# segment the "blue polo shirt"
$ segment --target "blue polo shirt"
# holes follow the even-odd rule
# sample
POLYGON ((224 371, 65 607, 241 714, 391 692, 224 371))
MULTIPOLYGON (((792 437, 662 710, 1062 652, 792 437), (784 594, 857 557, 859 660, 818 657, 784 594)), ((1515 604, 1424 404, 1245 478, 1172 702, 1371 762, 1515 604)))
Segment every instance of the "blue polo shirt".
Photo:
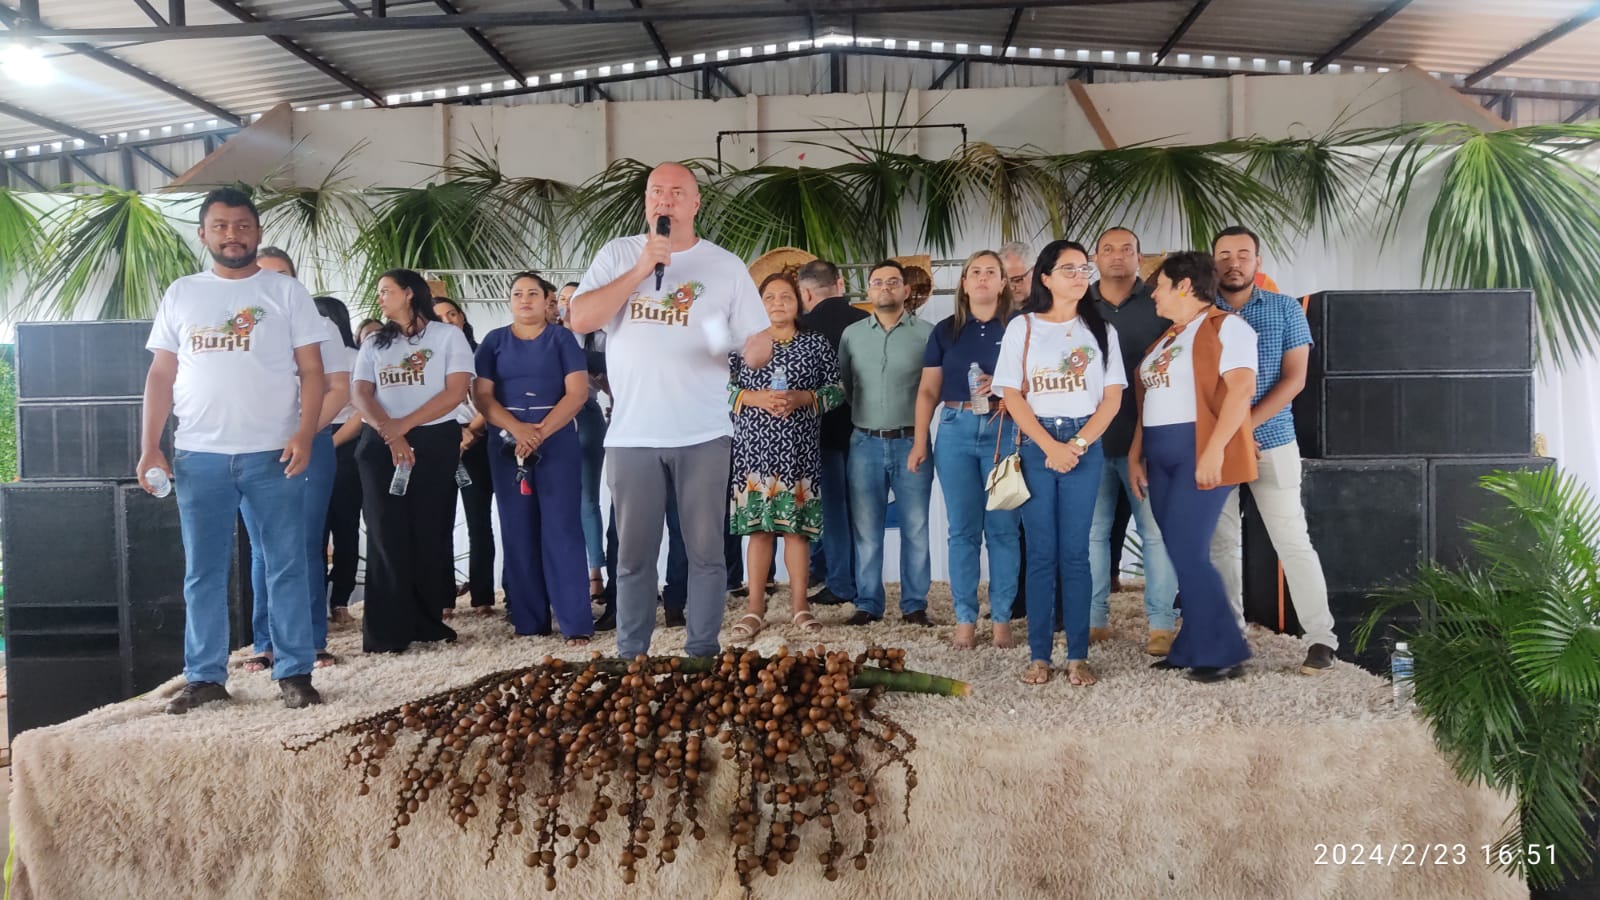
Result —
MULTIPOLYGON (((1237 311, 1257 333, 1258 363, 1256 390, 1252 402, 1252 407, 1277 385, 1282 373, 1282 359, 1288 351, 1313 343, 1307 319, 1299 301, 1286 295, 1265 290, 1256 286, 1248 303, 1237 311)), ((1296 438, 1291 404, 1255 429, 1254 437, 1263 451, 1290 444, 1296 438)), ((1234 311, 1224 298, 1219 297, 1214 301, 1218 307, 1226 311, 1234 311)))
POLYGON ((968 319, 958 336, 952 337, 954 315, 940 322, 935 326, 927 342, 923 364, 925 368, 940 367, 944 376, 939 400, 950 402, 971 402, 971 397, 967 379, 970 365, 976 362, 984 373, 993 376, 1006 326, 998 317, 987 321, 968 319))

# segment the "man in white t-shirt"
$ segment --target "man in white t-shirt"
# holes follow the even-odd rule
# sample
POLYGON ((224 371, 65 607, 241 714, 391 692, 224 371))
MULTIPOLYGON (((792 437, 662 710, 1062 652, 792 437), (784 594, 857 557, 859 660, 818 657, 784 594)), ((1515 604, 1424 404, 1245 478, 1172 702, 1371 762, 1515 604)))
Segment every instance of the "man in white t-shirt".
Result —
POLYGON ((260 268, 256 260, 261 234, 259 214, 246 194, 227 188, 211 192, 201 204, 199 237, 215 262, 211 270, 174 281, 161 301, 147 346, 154 355, 145 386, 138 478, 153 493, 148 474, 157 469, 175 485, 184 546, 186 619, 184 689, 166 708, 178 715, 203 704, 230 699, 226 689, 229 625, 227 590, 231 544, 241 502, 247 499, 257 519, 266 568, 274 677, 286 706, 297 709, 321 701, 310 680, 314 657, 308 590, 305 505, 309 489, 308 467, 320 409, 317 403, 300 404, 300 397, 323 397, 324 379, 320 347, 327 330, 307 290, 292 278, 260 268), (170 465, 158 443, 169 414, 178 416, 174 459, 170 465))
POLYGON ((670 162, 651 171, 643 206, 650 233, 614 239, 600 250, 571 301, 568 324, 579 335, 605 330, 607 371, 615 402, 606 438, 608 483, 614 500, 619 541, 617 611, 618 654, 625 659, 648 653, 655 620, 658 555, 669 490, 676 499, 689 563, 685 651, 695 657, 718 652, 726 584, 723 539, 733 428, 726 396, 729 352, 743 346, 751 365, 764 365, 771 353, 768 321, 755 286, 742 259, 694 234, 701 193, 690 169, 670 162), (670 222, 670 236, 657 233, 661 217, 670 222))

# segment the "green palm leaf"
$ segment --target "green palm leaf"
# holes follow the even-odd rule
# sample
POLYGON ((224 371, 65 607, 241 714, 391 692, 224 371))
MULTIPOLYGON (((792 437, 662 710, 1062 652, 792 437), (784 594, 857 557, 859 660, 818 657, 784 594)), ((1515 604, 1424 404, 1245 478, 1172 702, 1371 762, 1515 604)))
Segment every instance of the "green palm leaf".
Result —
POLYGON ((38 210, 18 193, 8 189, 0 189, 0 300, 7 299, 12 291, 20 290, 39 262, 44 233, 40 223, 38 210))
POLYGON ((340 157, 318 185, 307 187, 292 184, 285 169, 275 170, 254 187, 241 186, 251 194, 262 216, 263 243, 280 245, 295 258, 302 280, 316 279, 315 290, 320 293, 329 287, 320 283, 323 270, 338 271, 346 264, 349 251, 371 211, 362 192, 352 187, 348 171, 355 157, 367 147, 367 141, 363 140, 340 157))
MULTIPOLYGON (((958 215, 960 210, 975 209, 981 222, 985 214, 997 229, 1000 243, 1031 239, 1048 230, 1053 234, 1063 234, 1062 214, 1067 205, 1066 190, 1054 157, 1042 157, 1024 150, 1006 151, 984 142, 970 142, 950 159, 949 164, 929 168, 927 194, 939 198, 941 219, 958 215)), ((924 237, 931 246, 950 246, 957 228, 952 221, 933 229, 925 224, 924 237)))
POLYGON ((759 166, 736 173, 727 180, 727 200, 719 206, 722 210, 743 209, 746 217, 736 223, 725 217, 717 220, 713 233, 732 237, 718 240, 731 250, 747 257, 764 249, 781 246, 795 246, 825 259, 847 261, 882 258, 886 249, 879 223, 881 212, 865 207, 849 177, 834 170, 805 167, 759 166))
POLYGON ((86 311, 96 319, 151 318, 165 289, 174 280, 197 271, 198 256, 155 201, 136 191, 99 188, 97 193, 74 195, 46 219, 48 257, 32 292, 38 299, 26 307, 28 314, 46 318, 74 318, 86 311))

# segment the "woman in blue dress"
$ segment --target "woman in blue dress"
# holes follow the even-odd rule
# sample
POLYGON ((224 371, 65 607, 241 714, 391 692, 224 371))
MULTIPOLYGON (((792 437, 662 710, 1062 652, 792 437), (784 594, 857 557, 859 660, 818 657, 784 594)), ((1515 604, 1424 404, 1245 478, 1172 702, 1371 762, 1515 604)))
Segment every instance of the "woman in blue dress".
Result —
POLYGON ((472 387, 479 411, 487 418, 490 466, 501 526, 506 604, 517 635, 550 635, 554 623, 572 646, 588 643, 594 626, 587 589, 584 534, 579 527, 582 457, 575 419, 588 398, 588 375, 583 352, 571 331, 547 321, 546 312, 555 287, 535 273, 523 272, 512 277, 510 303, 514 324, 493 330, 482 340, 475 357, 477 379, 472 387))

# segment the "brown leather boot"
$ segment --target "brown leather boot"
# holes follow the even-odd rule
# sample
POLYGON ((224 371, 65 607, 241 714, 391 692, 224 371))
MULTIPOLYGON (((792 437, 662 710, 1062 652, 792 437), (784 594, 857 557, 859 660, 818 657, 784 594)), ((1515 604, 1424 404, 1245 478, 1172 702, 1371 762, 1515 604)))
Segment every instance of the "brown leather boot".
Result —
POLYGON ((1150 629, 1147 647, 1147 654, 1155 656, 1166 656, 1169 652, 1176 634, 1175 630, 1150 629))
POLYGON ((1110 639, 1111 633, 1109 627, 1091 627, 1090 632, 1090 638, 1091 644, 1102 642, 1110 639))

